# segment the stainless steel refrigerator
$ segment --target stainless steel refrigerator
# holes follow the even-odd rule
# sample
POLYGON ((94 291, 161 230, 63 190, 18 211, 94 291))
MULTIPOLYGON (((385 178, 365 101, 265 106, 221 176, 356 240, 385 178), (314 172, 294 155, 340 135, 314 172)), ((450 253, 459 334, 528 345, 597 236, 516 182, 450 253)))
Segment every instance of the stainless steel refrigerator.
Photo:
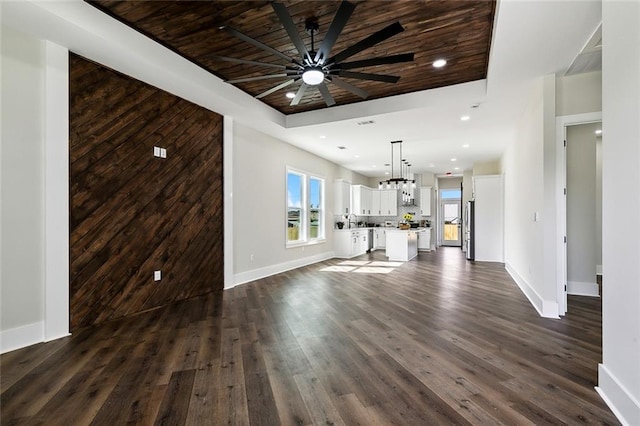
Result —
POLYGON ((466 231, 465 229, 466 252, 466 258, 469 260, 474 260, 475 256, 475 238, 474 233, 475 229, 474 216, 474 201, 469 201, 466 206, 465 213, 466 231))

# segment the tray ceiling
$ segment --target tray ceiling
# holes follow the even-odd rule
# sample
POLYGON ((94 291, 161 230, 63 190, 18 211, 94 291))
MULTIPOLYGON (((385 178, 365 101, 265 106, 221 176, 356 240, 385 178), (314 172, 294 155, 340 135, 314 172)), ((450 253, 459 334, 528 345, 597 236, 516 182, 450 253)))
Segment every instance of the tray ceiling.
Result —
MULTIPOLYGON (((496 3, 492 0, 466 1, 352 1, 356 7, 330 53, 340 52, 377 31, 397 21, 404 27, 404 31, 348 59, 353 61, 414 52, 414 62, 376 66, 353 70, 370 73, 400 76, 398 83, 392 83, 344 78, 343 80, 368 92, 368 99, 375 99, 472 81, 486 78, 496 3), (437 69, 431 65, 438 58, 447 59, 447 66, 437 69)), ((90 1, 89 3, 169 48, 224 80, 229 80, 277 73, 272 68, 221 61, 215 56, 223 56, 287 66, 284 60, 235 37, 219 27, 229 26, 295 59, 299 59, 299 55, 268 1, 107 1, 90 1)), ((314 38, 315 47, 319 46, 340 5, 341 1, 282 1, 288 10, 306 45, 310 49, 310 36, 304 31, 306 19, 316 17, 320 28, 314 38)), ((307 90, 298 105, 292 107, 285 93, 297 91, 302 81, 298 81, 263 98, 263 102, 286 114, 326 108, 325 102, 318 90, 307 90)), ((240 89, 255 97, 290 78, 284 77, 234 84, 240 89)), ((337 105, 359 102, 363 99, 333 84, 327 84, 328 88, 337 105)))

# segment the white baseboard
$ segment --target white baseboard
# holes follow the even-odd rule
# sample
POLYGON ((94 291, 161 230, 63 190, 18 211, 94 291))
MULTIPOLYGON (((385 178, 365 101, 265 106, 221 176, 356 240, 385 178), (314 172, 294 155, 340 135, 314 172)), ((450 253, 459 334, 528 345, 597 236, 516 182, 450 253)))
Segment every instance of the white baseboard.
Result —
POLYGON ((44 342, 44 322, 38 322, 0 332, 0 353, 5 353, 38 343, 44 342))
POLYGON ((529 300, 533 307, 534 307, 541 317, 559 319, 559 311, 557 302, 544 300, 528 282, 521 276, 518 273, 509 263, 505 263, 505 268, 524 294, 529 300))
MULTIPOLYGON (((290 270, 298 268, 333 258, 335 253, 332 251, 323 253, 278 264, 268 266, 256 269, 235 274, 234 279, 234 286, 253 281, 290 270)), ((231 288, 233 287, 225 287, 225 289, 231 288)))
POLYGON ((599 287, 597 283, 585 282, 567 281, 567 294, 583 296, 599 297, 599 287))
POLYGON ((614 414, 623 425, 640 425, 640 403, 629 391, 609 370, 604 364, 598 364, 598 385, 595 389, 609 407, 614 414))
POLYGON ((602 276, 603 274, 603 272, 602 265, 596 265, 596 275, 598 276, 602 276))

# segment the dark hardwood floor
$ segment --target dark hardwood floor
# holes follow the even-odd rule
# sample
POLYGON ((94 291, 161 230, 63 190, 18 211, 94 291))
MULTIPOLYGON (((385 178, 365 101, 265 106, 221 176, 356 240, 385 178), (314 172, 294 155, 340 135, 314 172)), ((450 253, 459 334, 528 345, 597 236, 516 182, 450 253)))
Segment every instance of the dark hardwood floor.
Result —
POLYGON ((1 424, 95 425, 148 424, 232 425, 385 424, 422 425, 479 424, 619 424, 594 390, 601 353, 601 310, 599 298, 570 297, 568 315, 561 320, 541 319, 505 271, 503 265, 466 262, 458 248, 443 248, 391 269, 380 251, 354 259, 367 265, 334 259, 260 280, 224 292, 198 297, 138 315, 79 330, 70 337, 4 354, 1 358, 1 424))

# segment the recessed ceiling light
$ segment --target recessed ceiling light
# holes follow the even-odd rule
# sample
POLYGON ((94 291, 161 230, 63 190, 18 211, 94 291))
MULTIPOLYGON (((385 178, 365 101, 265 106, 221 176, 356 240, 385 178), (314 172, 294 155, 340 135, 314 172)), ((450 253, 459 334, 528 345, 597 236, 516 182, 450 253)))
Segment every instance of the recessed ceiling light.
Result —
POLYGON ((370 166, 373 168, 374 168, 378 167, 375 165, 370 166))
POLYGON ((452 163, 453 162, 457 161, 457 159, 455 158, 451 158, 452 163))
POLYGON ((387 175, 391 174, 388 172, 383 173, 386 175, 387 175))
POLYGON ((600 129, 596 130, 595 133, 596 135, 600 135, 602 134, 602 130, 600 129))
POLYGON ((470 120, 470 116, 466 115, 462 116, 460 118, 461 121, 466 121, 470 120))
POLYGON ((440 68, 446 65, 447 63, 448 62, 444 59, 436 59, 438 60, 434 61, 432 65, 436 68, 440 68))
POLYGON ((295 97, 295 93, 293 92, 287 92, 285 96, 290 99, 296 98, 295 97))
POLYGON ((326 136, 324 135, 319 136, 320 139, 326 139, 326 136))
POLYGON ((356 154, 355 156, 354 154, 354 158, 359 158, 360 156, 356 154))
POLYGON ((469 148, 470 145, 469 144, 465 144, 461 147, 465 148, 469 148))
POLYGON ((459 167, 455 167, 454 170, 459 170, 459 167))

